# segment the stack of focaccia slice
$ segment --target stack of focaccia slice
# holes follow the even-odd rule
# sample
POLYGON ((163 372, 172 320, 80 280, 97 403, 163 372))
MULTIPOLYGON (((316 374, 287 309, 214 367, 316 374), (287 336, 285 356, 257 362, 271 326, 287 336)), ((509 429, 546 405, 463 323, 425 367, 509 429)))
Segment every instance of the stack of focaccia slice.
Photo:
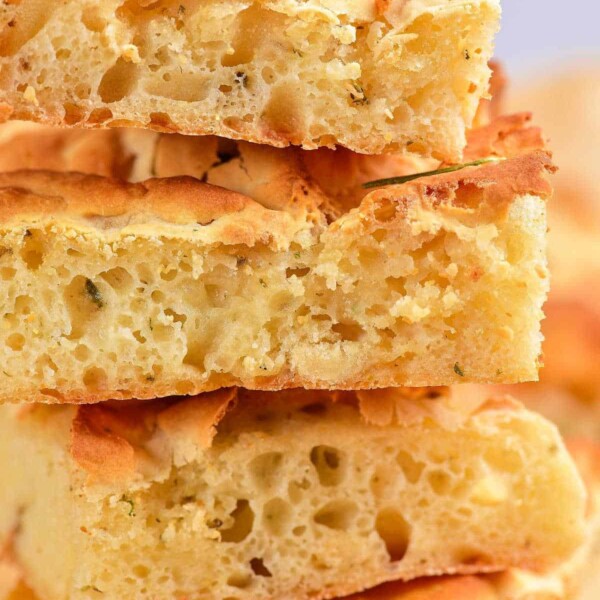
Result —
POLYGON ((6 123, 0 131, 0 401, 0 534, 2 542, 0 589, 5 598, 201 600, 331 599, 356 594, 359 599, 568 598, 585 568, 594 506, 598 463, 593 447, 569 454, 554 426, 503 394, 479 398, 450 383, 515 383, 536 379, 541 345, 540 321, 548 284, 545 254, 546 208, 553 166, 537 129, 527 126, 528 115, 505 116, 467 132, 488 84, 490 53, 500 11, 496 1, 208 1, 42 2, 25 0, 0 6, 0 106, 3 117, 46 124, 6 123))

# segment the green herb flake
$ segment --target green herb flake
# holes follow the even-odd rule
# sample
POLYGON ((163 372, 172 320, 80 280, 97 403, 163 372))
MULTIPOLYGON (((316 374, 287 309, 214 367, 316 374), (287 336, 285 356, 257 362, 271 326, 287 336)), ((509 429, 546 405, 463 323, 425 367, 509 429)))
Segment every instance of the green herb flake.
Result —
POLYGON ((130 505, 130 510, 129 508, 128 516, 133 517, 136 515, 135 510, 135 505, 133 500, 123 495, 120 500, 122 502, 126 503, 130 505))
POLYGON ((464 49, 463 53, 464 57, 466 60, 470 60, 471 57, 468 49, 464 49))
POLYGON ((296 252, 295 251, 294 256, 296 259, 300 259, 301 258, 301 254, 300 252, 296 252))
POLYGON ((461 377, 464 377, 464 372, 458 362, 454 364, 454 368, 453 369, 456 374, 461 377))
POLYGON ((100 589, 93 585, 87 585, 82 588, 80 588, 80 591, 84 592, 89 591, 95 591, 95 592, 103 594, 103 593, 100 589))
POLYGON ((369 100, 365 93, 364 88, 359 84, 353 81, 352 86, 355 92, 350 92, 350 96, 352 100, 353 104, 360 105, 365 105, 369 104, 369 100))
POLYGON ((501 369, 497 369, 496 371, 496 375, 499 376, 503 373, 503 370, 501 369))
POLYGON ((265 281, 261 278, 259 280, 260 285, 265 288, 267 287, 267 285, 265 281))
POLYGON ((460 164, 425 172, 417 173, 409 175, 388 178, 371 181, 363 184, 363 188, 367 189, 391 185, 403 184, 419 178, 437 175, 454 172, 469 167, 476 167, 487 163, 498 162, 505 159, 497 157, 489 157, 466 163, 460 164))
POLYGON ((96 285, 88 278, 85 283, 85 290, 88 295, 91 299, 93 303, 97 305, 98 308, 102 308, 104 305, 104 303, 100 292, 96 285))

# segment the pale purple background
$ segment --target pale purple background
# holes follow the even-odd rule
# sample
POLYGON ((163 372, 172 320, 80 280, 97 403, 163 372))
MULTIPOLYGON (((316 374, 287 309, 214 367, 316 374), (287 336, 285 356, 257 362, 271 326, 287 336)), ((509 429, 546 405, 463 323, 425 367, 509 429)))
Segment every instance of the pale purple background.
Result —
POLYGON ((519 78, 538 75, 559 68, 566 62, 571 62, 575 59, 594 57, 600 58, 600 0, 503 0, 503 25, 497 40, 496 55, 507 66, 510 76, 519 78))

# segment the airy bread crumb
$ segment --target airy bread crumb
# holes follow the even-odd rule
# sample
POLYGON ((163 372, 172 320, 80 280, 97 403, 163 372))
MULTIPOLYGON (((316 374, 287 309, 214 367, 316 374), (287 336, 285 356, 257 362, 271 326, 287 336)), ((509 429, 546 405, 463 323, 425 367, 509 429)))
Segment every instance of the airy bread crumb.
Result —
POLYGON ((273 599, 333 598, 387 581, 450 573, 481 573, 516 567, 544 572, 567 560, 583 540, 585 493, 577 471, 554 426, 507 398, 474 403, 446 396, 443 390, 425 390, 404 397, 402 390, 385 392, 403 409, 385 426, 369 425, 362 419, 355 393, 293 391, 273 393, 238 391, 229 389, 196 398, 75 406, 0 406, 0 458, 1 470, 0 531, 11 544, 28 583, 45 600, 101 598, 273 599))
POLYGON ((465 128, 470 126, 480 99, 486 96, 493 43, 500 15, 499 0, 412 0, 333 2, 328 0, 206 1, 69 0, 65 2, 24 0, 0 4, 0 111, 6 117, 34 120, 56 125, 95 127, 146 127, 161 131, 218 135, 278 146, 301 145, 307 148, 343 146, 362 152, 409 151, 459 161, 465 142, 465 128))
POLYGON ((241 181, 241 188, 263 201, 187 178, 154 179, 138 185, 90 176, 26 171, 0 175, 0 275, 5 291, 0 301, 1 399, 11 401, 77 402, 196 393, 234 384, 259 390, 292 387, 347 389, 396 386, 441 385, 460 382, 512 382, 536 379, 541 339, 539 324, 548 285, 545 256, 545 199, 550 193, 548 156, 541 152, 376 190, 366 196, 357 209, 341 214, 317 186, 294 175, 272 180, 270 165, 248 152, 243 163, 223 165, 223 183, 241 181))

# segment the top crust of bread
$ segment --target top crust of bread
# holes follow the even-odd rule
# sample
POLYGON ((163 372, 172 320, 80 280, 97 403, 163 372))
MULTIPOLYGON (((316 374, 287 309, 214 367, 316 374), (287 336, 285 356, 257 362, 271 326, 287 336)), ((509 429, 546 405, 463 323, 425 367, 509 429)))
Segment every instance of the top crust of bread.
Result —
MULTIPOLYGON (((97 213, 103 217, 154 218, 170 223, 208 225, 222 217, 248 217, 257 221, 256 238, 264 241, 265 231, 260 226, 271 218, 270 231, 285 233, 289 224, 283 213, 323 226, 336 220, 352 219, 357 213, 345 214, 357 203, 359 213, 368 214, 389 200, 400 206, 416 201, 425 209, 436 209, 443 205, 466 209, 456 191, 471 186, 484 191, 478 207, 480 217, 501 218, 515 198, 526 194, 548 199, 553 191, 547 174, 555 171, 539 128, 529 126, 530 113, 522 113, 499 118, 488 125, 470 132, 466 157, 471 161, 491 157, 505 159, 455 171, 419 178, 404 184, 385 186, 369 192, 359 201, 333 187, 330 193, 324 191, 328 184, 309 153, 298 150, 275 150, 251 144, 237 143, 238 163, 231 169, 218 160, 219 147, 217 138, 188 138, 180 136, 144 136, 131 145, 124 132, 104 132, 93 161, 87 162, 88 143, 95 143, 95 133, 40 129, 28 126, 0 132, 0 169, 11 172, 0 173, 1 206, 0 223, 10 224, 34 216, 61 214, 85 218, 97 213), (158 178, 134 184, 116 180, 120 176, 135 178, 136 171, 149 176, 155 174, 158 178), (94 177, 77 174, 60 175, 54 171, 81 171, 106 176, 94 177), (211 167, 226 167, 224 176, 212 177, 211 167), (250 185, 242 179, 249 168, 253 170, 250 185), (216 185, 207 185, 197 179, 213 181, 216 185), (245 188, 245 193, 233 192, 245 188)), ((359 169, 342 150, 331 157, 334 178, 339 181, 358 180, 362 184, 360 171, 371 166, 369 157, 356 157, 359 169)), ((378 177, 408 174, 420 166, 419 162, 402 159, 372 159, 385 161, 378 177)), ((237 243, 236 239, 223 239, 223 243, 237 243)), ((321 156, 327 157, 328 150, 321 150, 321 156)))
POLYGON ((309 148, 342 146, 365 153, 409 151, 442 159, 459 160, 465 144, 465 129, 470 127, 480 99, 486 96, 489 74, 487 63, 491 57, 500 14, 499 0, 314 0, 231 0, 224 2, 117 0, 24 1, 0 5, 0 119, 24 119, 64 126, 103 127, 140 127, 169 132, 218 135, 281 147, 293 144, 309 148))

